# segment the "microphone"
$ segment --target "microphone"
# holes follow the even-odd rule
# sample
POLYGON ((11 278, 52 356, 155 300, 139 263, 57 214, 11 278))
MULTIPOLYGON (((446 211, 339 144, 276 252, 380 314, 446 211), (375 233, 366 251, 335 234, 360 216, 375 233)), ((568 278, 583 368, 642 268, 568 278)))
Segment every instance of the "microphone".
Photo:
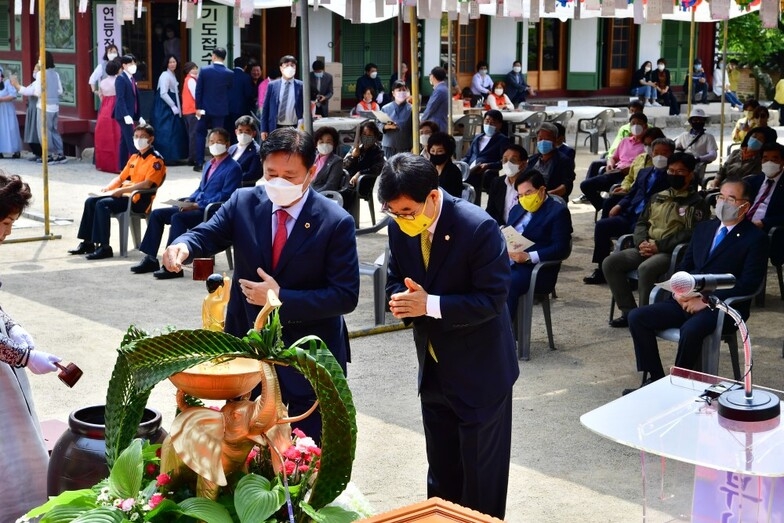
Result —
POLYGON ((681 295, 694 292, 705 293, 723 289, 733 289, 736 283, 736 279, 734 275, 730 274, 697 274, 693 275, 684 271, 679 271, 672 275, 669 281, 672 292, 676 295, 681 295))

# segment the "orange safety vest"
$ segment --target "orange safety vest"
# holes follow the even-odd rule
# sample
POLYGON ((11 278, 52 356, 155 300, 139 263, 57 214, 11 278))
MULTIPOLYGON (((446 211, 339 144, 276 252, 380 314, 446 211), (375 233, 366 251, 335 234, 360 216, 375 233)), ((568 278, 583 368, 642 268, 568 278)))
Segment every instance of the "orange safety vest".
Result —
POLYGON ((196 107, 195 100, 187 86, 189 78, 182 83, 184 84, 182 92, 182 114, 185 115, 196 114, 196 107))

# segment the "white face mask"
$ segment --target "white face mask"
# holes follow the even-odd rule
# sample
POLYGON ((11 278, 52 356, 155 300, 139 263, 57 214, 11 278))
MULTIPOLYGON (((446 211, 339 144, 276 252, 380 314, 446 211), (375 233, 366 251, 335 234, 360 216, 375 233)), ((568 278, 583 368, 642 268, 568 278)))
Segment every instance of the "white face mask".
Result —
POLYGON ((515 66, 514 68, 513 66, 513 71, 516 73, 520 73, 522 69, 520 66, 515 66))
POLYGON ((401 103, 406 101, 408 97, 408 93, 404 91, 396 91, 394 95, 396 101, 401 103))
POLYGON ((518 173, 518 166, 510 161, 508 161, 503 163, 502 167, 502 171, 507 177, 511 177, 518 173))
POLYGON ((118 54, 116 53, 107 53, 107 57, 109 61, 116 59, 118 56, 118 54))
POLYGON ((378 73, 376 72, 371 72, 370 74, 370 78, 374 79, 376 78, 378 73))
POLYGON ((778 174, 781 169, 780 165, 776 162, 770 161, 762 163, 761 168, 762 172, 769 178, 773 178, 778 174))
POLYGON ((630 131, 633 136, 638 136, 642 134, 643 132, 643 126, 638 124, 637 124, 630 126, 630 131))
POLYGON ((652 158, 652 162, 654 167, 659 170, 664 169, 667 167, 668 158, 662 155, 657 155, 652 158))
POLYGON ((213 144, 210 144, 209 147, 210 154, 213 156, 219 156, 225 153, 227 149, 226 145, 221 143, 217 143, 213 144))
POLYGON ((128 74, 132 76, 136 74, 137 70, 137 65, 135 64, 129 64, 126 70, 128 74))
POLYGON ((328 155, 332 153, 335 147, 331 144, 322 142, 317 144, 317 148, 318 152, 322 155, 328 155))
POLYGON ((248 144, 253 140, 252 136, 244 133, 238 133, 237 136, 238 143, 243 146, 244 146, 248 144))
POLYGON ((429 134, 420 134, 419 141, 421 146, 426 147, 430 136, 429 134))
POLYGON ((296 71, 295 67, 289 66, 287 66, 282 69, 282 74, 285 78, 290 79, 294 77, 296 71))
POLYGON ((503 89, 495 89, 494 91, 495 95, 500 96, 502 96, 504 92, 503 89))
POLYGON ((304 192, 305 184, 293 184, 282 178, 277 177, 269 180, 265 179, 263 185, 268 196, 273 203, 281 207, 287 207, 300 198, 304 192))
POLYGON ((663 71, 665 69, 665 65, 663 64, 659 64, 658 63, 657 68, 659 71, 663 71))
POLYGON ((650 66, 646 66, 644 69, 644 70, 646 73, 650 71, 651 69, 651 67, 650 66))
POLYGON ((134 138, 133 140, 134 146, 137 150, 141 151, 145 149, 149 146, 149 140, 146 138, 134 138))

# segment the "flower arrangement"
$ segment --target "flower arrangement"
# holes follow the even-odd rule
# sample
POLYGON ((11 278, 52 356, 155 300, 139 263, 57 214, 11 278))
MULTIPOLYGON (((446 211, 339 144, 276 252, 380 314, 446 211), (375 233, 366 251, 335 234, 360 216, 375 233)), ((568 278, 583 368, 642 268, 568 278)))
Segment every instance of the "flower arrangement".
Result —
MULTIPOLYGON (((41 517, 40 523, 56 523, 75 520, 86 523, 169 522, 183 516, 210 523, 348 522, 360 519, 360 513, 330 504, 348 486, 356 443, 355 409, 342 369, 322 341, 314 337, 303 338, 287 349, 282 346, 278 314, 274 311, 267 325, 259 331, 251 330, 242 340, 226 333, 203 330, 177 330, 152 337, 132 326, 125 335, 109 385, 106 407, 106 454, 111 476, 90 489, 65 492, 26 514, 26 518, 41 517), (226 483, 216 489, 212 499, 193 495, 198 491, 176 471, 159 470, 167 455, 167 441, 162 446, 145 444, 134 436, 152 388, 159 382, 196 365, 220 358, 255 358, 269 364, 285 364, 300 371, 312 384, 319 401, 322 419, 322 447, 296 428, 280 452, 270 444, 249 446, 240 469, 226 474, 226 483)), ((202 401, 188 396, 187 405, 200 406, 202 401)), ((242 402, 229 402, 225 408, 242 402)))

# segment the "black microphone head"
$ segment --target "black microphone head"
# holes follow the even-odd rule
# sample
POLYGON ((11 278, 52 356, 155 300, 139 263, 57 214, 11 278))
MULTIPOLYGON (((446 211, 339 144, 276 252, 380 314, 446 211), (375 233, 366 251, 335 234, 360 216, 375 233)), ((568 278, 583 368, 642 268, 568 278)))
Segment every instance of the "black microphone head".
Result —
POLYGON ((683 271, 679 271, 672 275, 669 281, 672 292, 676 295, 682 295, 693 291, 696 283, 695 278, 687 272, 683 271))

